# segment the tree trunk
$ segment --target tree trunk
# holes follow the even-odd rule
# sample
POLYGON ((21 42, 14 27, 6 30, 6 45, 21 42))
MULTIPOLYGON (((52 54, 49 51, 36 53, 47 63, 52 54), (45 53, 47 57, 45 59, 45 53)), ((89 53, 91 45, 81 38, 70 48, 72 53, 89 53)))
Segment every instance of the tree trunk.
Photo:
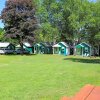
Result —
POLYGON ((74 51, 74 56, 76 56, 76 46, 75 48, 76 44, 74 40, 73 46, 74 48, 73 47, 74 51))
POLYGON ((99 58, 100 56, 100 45, 98 46, 99 48, 99 58))
POLYGON ((24 53, 23 43, 24 42, 20 41, 21 53, 22 56, 24 53))
POLYGON ((56 39, 53 39, 53 45, 56 44, 56 39))

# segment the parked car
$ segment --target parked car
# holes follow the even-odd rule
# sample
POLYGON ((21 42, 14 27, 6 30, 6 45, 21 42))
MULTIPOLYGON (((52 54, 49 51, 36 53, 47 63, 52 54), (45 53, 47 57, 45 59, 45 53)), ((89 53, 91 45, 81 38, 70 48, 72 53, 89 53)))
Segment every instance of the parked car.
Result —
POLYGON ((5 49, 4 52, 5 50, 5 54, 14 54, 15 50, 5 49))
POLYGON ((8 49, 6 48, 2 48, 4 49, 0 49, 0 54, 14 54, 15 50, 8 49))
MULTIPOLYGON (((22 50, 20 49, 16 49, 15 52, 17 54, 22 54, 22 50)), ((25 54, 29 54, 31 53, 27 50, 23 49, 23 53, 25 54)))

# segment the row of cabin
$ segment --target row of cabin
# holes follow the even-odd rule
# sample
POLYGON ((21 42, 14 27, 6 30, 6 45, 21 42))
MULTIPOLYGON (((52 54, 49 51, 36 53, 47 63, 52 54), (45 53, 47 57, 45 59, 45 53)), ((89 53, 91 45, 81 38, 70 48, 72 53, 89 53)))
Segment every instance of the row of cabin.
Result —
POLYGON ((37 54, 54 54, 67 55, 65 56, 72 54, 70 52, 71 50, 69 49, 71 49, 69 45, 68 45, 64 42, 59 42, 59 43, 54 45, 51 43, 36 43, 34 46, 34 53, 37 54))
MULTIPOLYGON (((58 43, 53 45, 52 43, 37 43, 33 45, 34 51, 33 49, 34 54, 58 54, 67 56, 68 55, 73 55, 75 50, 76 54, 76 55, 87 56, 95 55, 94 54, 94 50, 90 44, 89 46, 89 44, 84 42, 79 44, 74 47, 75 46, 71 46, 64 42, 60 42, 58 43)), ((100 48, 95 48, 95 52, 96 50, 95 54, 100 56, 100 48)))
MULTIPOLYGON (((52 43, 37 43, 33 45, 30 44, 26 42, 24 43, 23 44, 23 48, 28 51, 29 51, 31 55, 32 53, 37 54, 54 54, 65 55, 65 56, 69 55, 73 55, 75 50, 76 54, 76 55, 89 56, 93 55, 93 48, 88 44, 84 42, 79 44, 74 47, 73 46, 69 46, 68 44, 64 42, 60 42, 56 44, 53 45, 52 43)), ((10 43, 6 42, 4 43, 0 43, 0 54, 13 53, 16 49, 20 49, 20 45, 14 46, 16 45, 14 45, 10 43)), ((100 55, 100 47, 98 50, 98 55, 100 55)))
POLYGON ((34 53, 37 54, 54 54, 65 55, 65 56, 69 55, 73 55, 74 53, 74 51, 76 51, 76 55, 89 56, 91 56, 93 54, 92 51, 93 53, 92 48, 89 44, 85 43, 84 42, 77 45, 75 47, 71 46, 64 42, 60 42, 58 43, 54 45, 53 45, 49 43, 36 43, 34 46, 34 53))
MULTIPOLYGON (((11 54, 15 53, 16 50, 20 50, 21 46, 20 48, 20 45, 15 46, 14 44, 7 42, 0 42, 0 54, 11 54)), ((29 54, 33 53, 33 46, 32 46, 28 43, 23 43, 23 48, 28 51, 31 53, 29 54)))

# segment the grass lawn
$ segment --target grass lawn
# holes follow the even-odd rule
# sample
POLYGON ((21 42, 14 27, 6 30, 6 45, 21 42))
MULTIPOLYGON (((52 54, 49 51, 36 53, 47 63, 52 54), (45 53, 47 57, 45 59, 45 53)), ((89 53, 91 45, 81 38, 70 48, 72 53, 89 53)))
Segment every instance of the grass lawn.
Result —
POLYGON ((18 55, 12 56, 8 56, 0 55, 0 100, 59 100, 60 97, 65 95, 70 96, 74 95, 77 91, 79 91, 81 87, 82 87, 86 84, 100 85, 100 58, 86 58, 74 56, 64 57, 66 56, 52 55, 43 55, 23 56, 18 55))

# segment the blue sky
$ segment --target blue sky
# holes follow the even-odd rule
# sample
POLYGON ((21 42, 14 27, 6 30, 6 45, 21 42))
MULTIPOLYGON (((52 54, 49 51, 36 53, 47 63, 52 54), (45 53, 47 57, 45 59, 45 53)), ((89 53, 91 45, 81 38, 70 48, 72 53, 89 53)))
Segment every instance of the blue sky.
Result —
MULTIPOLYGON (((7 0, 0 0, 0 15, 2 10, 5 6, 5 1, 7 0)), ((0 19, 0 27, 4 27, 2 22, 1 21, 0 19)), ((89 0, 92 1, 97 1, 95 0, 89 0)))
MULTIPOLYGON (((5 1, 7 0, 0 0, 0 15, 2 10, 5 6, 5 1)), ((0 19, 0 27, 3 27, 3 24, 0 19)))

